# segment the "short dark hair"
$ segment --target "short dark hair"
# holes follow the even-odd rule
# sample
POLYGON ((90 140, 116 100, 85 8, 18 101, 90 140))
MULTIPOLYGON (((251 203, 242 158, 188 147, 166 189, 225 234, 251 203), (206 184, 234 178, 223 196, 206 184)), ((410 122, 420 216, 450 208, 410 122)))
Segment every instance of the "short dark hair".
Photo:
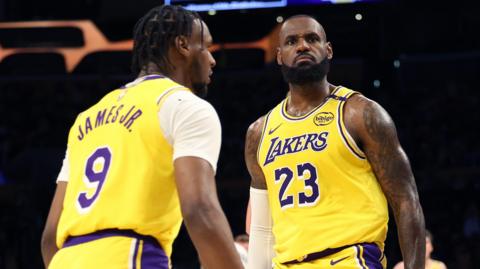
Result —
POLYGON ((168 57, 168 50, 174 43, 175 38, 182 35, 187 37, 191 37, 194 19, 200 19, 198 13, 187 10, 180 6, 162 5, 152 9, 137 22, 134 28, 133 40, 134 40, 132 60, 132 70, 136 75, 151 62, 158 66, 160 71, 165 73, 173 67, 168 57))

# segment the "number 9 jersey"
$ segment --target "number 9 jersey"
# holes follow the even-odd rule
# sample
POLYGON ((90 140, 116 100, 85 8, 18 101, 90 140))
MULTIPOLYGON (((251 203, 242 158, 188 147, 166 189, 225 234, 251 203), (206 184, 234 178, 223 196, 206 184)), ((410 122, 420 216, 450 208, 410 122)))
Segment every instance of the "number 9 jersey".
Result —
MULTIPOLYGON (((186 96, 197 105, 195 109, 202 105, 207 104, 218 121, 218 117, 211 106, 205 101, 197 97, 186 88, 165 77, 151 76, 132 82, 122 89, 112 91, 96 104, 79 115, 69 133, 67 156, 63 166, 68 166, 68 182, 63 207, 57 230, 57 245, 61 248, 69 237, 89 234, 96 231, 112 229, 131 230, 138 234, 152 236, 159 242, 168 257, 172 254, 172 244, 179 231, 182 219, 174 174, 173 160, 177 157, 177 143, 181 139, 176 135, 174 145, 170 135, 159 122, 159 112, 169 96, 175 97, 173 102, 187 102, 176 97, 186 96)), ((185 117, 195 118, 187 113, 182 113, 182 122, 185 117)), ((181 115, 176 114, 177 123, 181 115)), ((170 128, 176 130, 178 135, 180 128, 170 128)), ((212 166, 217 165, 214 159, 212 166)), ((216 141, 220 145, 220 137, 216 141)))
POLYGON ((288 115, 286 109, 287 98, 267 114, 258 151, 257 159, 266 179, 269 202, 273 220, 273 233, 275 237, 275 264, 283 263, 293 260, 301 260, 304 255, 321 251, 330 248, 335 248, 360 243, 375 243, 383 250, 388 221, 388 208, 386 199, 364 154, 357 146, 346 130, 343 120, 343 108, 346 101, 355 92, 343 87, 337 87, 323 103, 304 116, 298 117, 288 115))

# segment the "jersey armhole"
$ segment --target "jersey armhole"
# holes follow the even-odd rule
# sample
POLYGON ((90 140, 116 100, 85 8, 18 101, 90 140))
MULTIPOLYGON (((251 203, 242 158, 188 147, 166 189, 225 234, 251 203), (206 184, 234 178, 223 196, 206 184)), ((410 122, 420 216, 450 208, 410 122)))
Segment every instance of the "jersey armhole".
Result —
POLYGON ((338 103, 338 115, 339 115, 337 123, 338 128, 341 135, 341 138, 344 144, 353 155, 358 158, 362 160, 366 160, 366 156, 364 152, 362 151, 348 131, 345 125, 344 120, 344 107, 348 99, 352 96, 360 93, 355 91, 350 91, 344 96, 345 100, 338 103))
POLYGON ((260 150, 262 143, 264 135, 265 134, 268 123, 269 118, 273 110, 270 110, 265 117, 264 124, 263 122, 262 130, 260 138, 257 149, 257 162, 261 168, 260 157, 260 150))

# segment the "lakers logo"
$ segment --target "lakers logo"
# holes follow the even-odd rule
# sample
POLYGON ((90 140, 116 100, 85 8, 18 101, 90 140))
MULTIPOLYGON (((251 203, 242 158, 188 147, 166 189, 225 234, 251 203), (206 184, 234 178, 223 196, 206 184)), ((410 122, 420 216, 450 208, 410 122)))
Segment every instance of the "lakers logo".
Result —
POLYGON ((272 138, 270 142, 271 142, 264 165, 264 166, 274 161, 276 157, 288 154, 291 154, 311 149, 315 151, 323 151, 327 146, 327 140, 329 132, 322 132, 320 133, 313 133, 305 134, 293 137, 288 137, 283 139, 279 139, 279 137, 272 138))
POLYGON ((314 123, 318 126, 324 126, 329 124, 334 120, 334 116, 333 113, 329 112, 321 112, 317 114, 316 114, 313 120, 314 120, 314 123))

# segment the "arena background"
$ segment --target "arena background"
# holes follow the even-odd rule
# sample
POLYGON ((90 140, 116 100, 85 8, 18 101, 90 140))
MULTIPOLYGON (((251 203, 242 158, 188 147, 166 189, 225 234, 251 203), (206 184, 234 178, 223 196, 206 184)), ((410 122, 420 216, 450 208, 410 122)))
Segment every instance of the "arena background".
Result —
MULTIPOLYGON (((480 82, 480 10, 472 3, 460 1, 446 3, 435 1, 379 1, 359 4, 332 4, 249 10, 217 11, 215 15, 201 12, 212 33, 217 49, 214 53, 217 63, 208 99, 218 111, 223 127, 223 143, 217 176, 220 198, 235 235, 244 233, 244 215, 248 197, 249 178, 243 160, 244 137, 248 125, 275 105, 286 95, 286 88, 277 66, 271 59, 271 47, 277 20, 299 13, 314 15, 325 27, 335 52, 329 81, 359 90, 385 107, 396 123, 401 142, 410 159, 416 177, 427 226, 435 236, 433 257, 444 261, 449 268, 480 268, 480 219, 479 215, 480 187, 480 146, 477 129, 480 122, 480 97, 478 86, 480 82)), ((147 10, 162 2, 147 0, 123 1, 63 0, 0 0, 0 268, 41 268, 40 238, 65 150, 68 129, 76 115, 109 91, 134 78, 129 70, 130 52, 127 48, 135 21, 147 10), (17 28, 5 22, 46 21, 92 21, 109 42, 102 50, 89 52, 75 64, 66 58, 92 44, 83 39, 85 29, 72 26, 46 27, 31 26, 17 28)), ((198 259, 183 227, 174 247, 173 264, 178 269, 198 268, 198 259)), ((385 251, 391 268, 401 257, 392 214, 385 251)))

